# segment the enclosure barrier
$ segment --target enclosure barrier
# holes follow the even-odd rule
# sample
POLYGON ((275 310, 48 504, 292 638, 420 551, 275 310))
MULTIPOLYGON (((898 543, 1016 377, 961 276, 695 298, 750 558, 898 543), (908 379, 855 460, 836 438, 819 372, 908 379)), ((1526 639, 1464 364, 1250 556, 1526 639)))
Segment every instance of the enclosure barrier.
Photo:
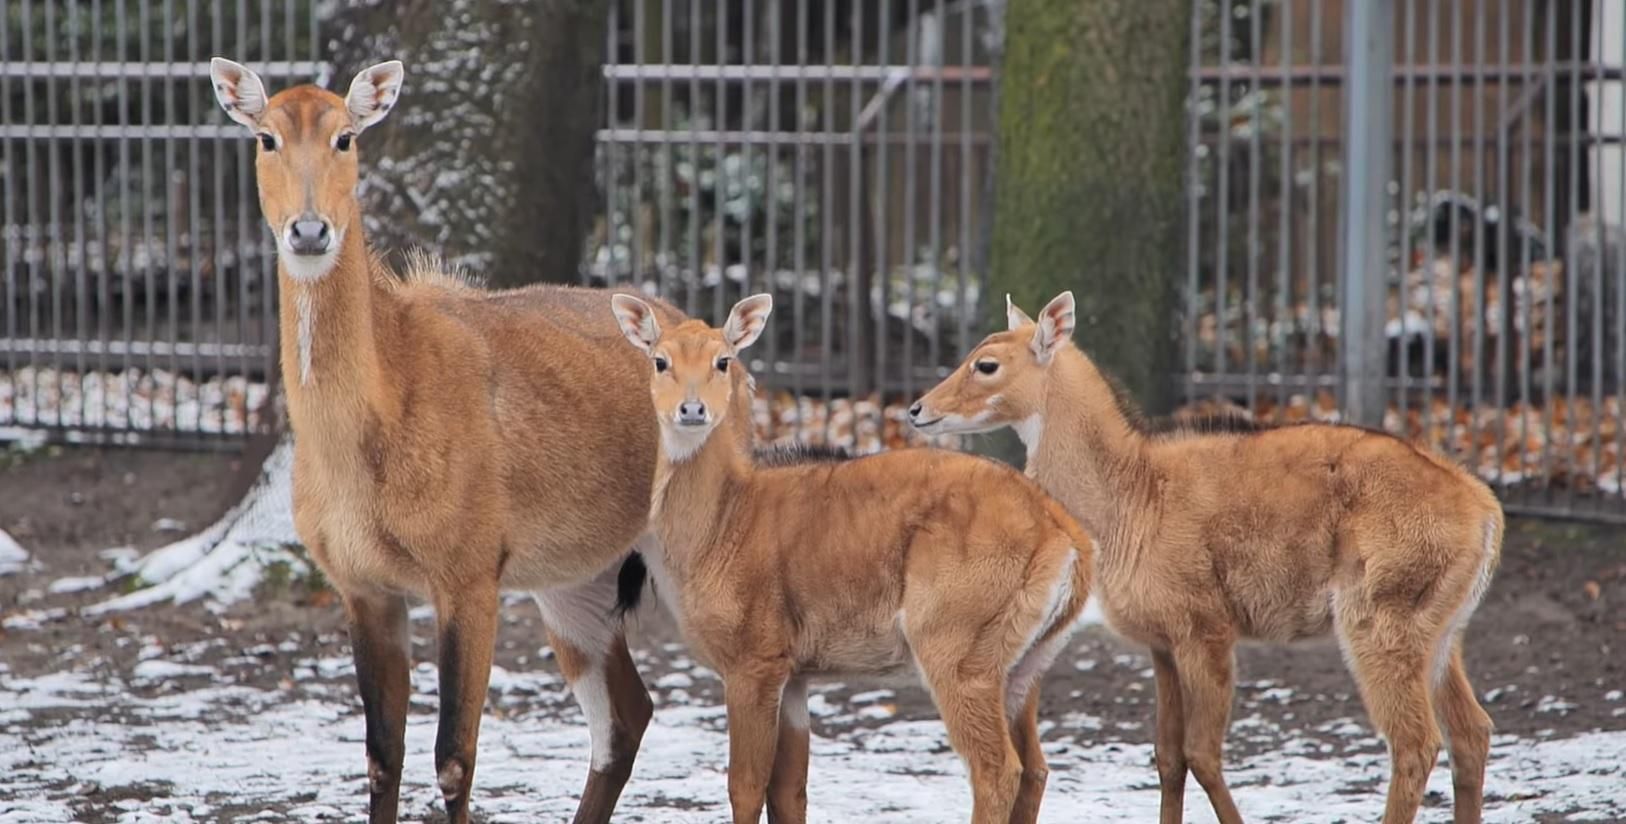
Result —
MULTIPOLYGON (((1513 510, 1609 520, 1626 519, 1620 399, 1626 382, 1626 196, 1623 4, 1604 0, 1197 0, 1192 16, 1188 237, 1176 381, 1191 409, 1239 409, 1265 420, 1350 420, 1438 446, 1497 486, 1513 510)), ((608 4, 603 123, 596 140, 602 207, 581 272, 584 282, 656 292, 713 321, 739 296, 770 290, 781 309, 753 364, 763 389, 757 423, 769 438, 800 438, 872 449, 911 441, 901 406, 940 377, 982 334, 1000 5, 982 0, 878 0, 874 2, 617 0, 608 4)), ((254 200, 251 143, 215 109, 205 77, 210 54, 232 53, 278 84, 330 77, 321 19, 331 8, 304 0, 7 0, 0 15, 0 438, 43 429, 63 437, 230 444, 257 428, 275 358, 275 261, 254 200)))

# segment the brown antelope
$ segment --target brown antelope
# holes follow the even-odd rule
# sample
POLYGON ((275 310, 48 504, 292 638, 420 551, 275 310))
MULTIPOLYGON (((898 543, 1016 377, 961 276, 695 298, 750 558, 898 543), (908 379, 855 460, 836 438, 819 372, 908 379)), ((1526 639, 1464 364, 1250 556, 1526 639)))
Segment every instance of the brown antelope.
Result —
MULTIPOLYGON (((592 737, 592 766, 575 820, 607 821, 629 773, 652 708, 614 615, 616 563, 646 530, 658 430, 645 414, 627 414, 625 398, 645 396, 647 363, 620 343, 604 292, 543 287, 495 293, 480 291, 421 262, 402 280, 369 255, 356 196, 358 137, 396 104, 404 73, 400 61, 381 63, 357 74, 344 98, 308 84, 269 96, 257 75, 239 64, 216 58, 210 68, 219 104, 258 139, 256 174, 263 214, 277 242, 280 290, 280 353, 295 448, 293 504, 298 533, 347 606, 365 720, 372 822, 396 821, 409 691, 407 596, 427 598, 437 613, 441 712, 434 758, 450 821, 467 822, 480 717, 487 692, 501 590, 534 591, 560 664, 587 718, 592 737)), ((663 305, 657 310, 676 324, 683 317, 663 305)))
POLYGON ((649 388, 662 436, 651 515, 653 537, 650 570, 695 652, 717 670, 724 681, 730 742, 728 790, 735 822, 758 822, 765 800, 772 821, 805 821, 808 749, 807 678, 829 674, 884 675, 916 668, 931 690, 954 748, 969 765, 974 795, 974 822, 1034 822, 1047 775, 1037 729, 1038 682, 1063 645, 1090 590, 1089 540, 1060 506, 1010 468, 980 458, 938 450, 904 450, 851 460, 757 460, 752 453, 746 379, 736 356, 760 336, 772 299, 760 294, 737 303, 721 331, 694 320, 664 329, 653 308, 638 298, 617 294, 612 303, 626 338, 649 357, 649 388))
POLYGON ((1413 821, 1440 746, 1439 721, 1449 742, 1457 822, 1479 822, 1491 722, 1474 697, 1461 657, 1461 636, 1498 563, 1503 530, 1502 510, 1488 487, 1448 460, 1382 433, 1346 426, 1306 424, 1276 428, 1191 426, 1155 435, 1093 362, 1071 343, 1075 305, 1069 291, 1047 305, 1036 323, 1008 301, 1008 330, 983 340, 956 371, 912 406, 909 416, 924 432, 979 432, 1012 425, 1028 448, 1027 473, 1064 503, 1098 541, 1104 612, 1115 631, 1151 647, 1158 695, 1156 745, 1164 824, 1181 821, 1186 770, 1197 776, 1221 822, 1241 821, 1222 775, 1222 749, 1233 693, 1233 647, 1240 638, 1280 642, 1334 633, 1370 715, 1389 745, 1392 769, 1384 822, 1413 821))

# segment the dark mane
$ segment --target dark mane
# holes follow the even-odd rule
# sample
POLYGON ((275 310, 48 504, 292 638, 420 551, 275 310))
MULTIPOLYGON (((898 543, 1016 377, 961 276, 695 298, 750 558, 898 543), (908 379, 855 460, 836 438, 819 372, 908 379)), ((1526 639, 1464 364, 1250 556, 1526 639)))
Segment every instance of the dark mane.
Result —
POLYGON ((1115 376, 1102 371, 1101 376, 1109 388, 1115 405, 1121 414, 1134 430, 1148 437, 1172 439, 1188 436, 1236 434, 1241 435, 1255 434, 1277 428, 1274 424, 1261 422, 1242 414, 1228 414, 1224 413, 1180 416, 1147 416, 1120 380, 1115 376))
POLYGON ((762 467, 784 467, 811 463, 838 462, 850 460, 855 456, 844 448, 798 443, 756 448, 754 452, 755 463, 762 467))

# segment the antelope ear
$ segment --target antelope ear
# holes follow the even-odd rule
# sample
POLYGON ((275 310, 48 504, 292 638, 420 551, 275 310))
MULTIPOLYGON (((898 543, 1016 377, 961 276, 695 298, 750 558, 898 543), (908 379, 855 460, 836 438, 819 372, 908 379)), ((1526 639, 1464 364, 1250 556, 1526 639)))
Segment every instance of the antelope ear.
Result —
POLYGON ((1013 330, 1035 323, 1023 310, 1015 305, 1008 292, 1006 298, 1006 309, 1008 330, 1013 330))
POLYGON ((724 338, 730 347, 737 352, 749 346, 756 341, 764 329, 766 321, 772 310, 772 298, 770 294, 762 293, 743 299, 733 307, 723 329, 724 338))
POLYGON ((1047 363, 1064 344, 1071 340, 1075 327, 1075 303, 1072 291, 1064 291, 1046 305, 1041 312, 1031 345, 1034 352, 1041 364, 1047 363))
POLYGON ((660 337, 661 332, 653 310, 647 303, 636 297, 626 294, 614 294, 611 299, 611 307, 623 334, 629 342, 646 353, 650 352, 660 337))
POLYGON ((358 73, 353 79, 345 99, 355 129, 358 133, 383 119, 397 101, 404 78, 404 66, 400 60, 392 60, 369 67, 358 73))
POLYGON ((268 98, 263 83, 257 74, 238 63, 221 57, 213 57, 210 63, 210 78, 218 102, 230 118, 252 130, 257 130, 259 118, 265 113, 268 98))

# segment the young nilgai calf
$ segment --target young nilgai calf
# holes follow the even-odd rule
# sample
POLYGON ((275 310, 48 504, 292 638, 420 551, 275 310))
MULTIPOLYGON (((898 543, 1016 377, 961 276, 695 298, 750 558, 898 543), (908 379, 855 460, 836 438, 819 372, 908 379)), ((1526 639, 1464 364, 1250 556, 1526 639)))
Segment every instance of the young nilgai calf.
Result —
POLYGON ((808 749, 807 678, 824 675, 884 675, 917 669, 931 690, 955 749, 970 767, 975 823, 1034 822, 1047 775, 1036 727, 1039 680, 1065 642, 1090 588, 1090 541, 1059 505, 1009 467, 971 456, 935 450, 905 450, 852 460, 760 463, 753 457, 745 373, 736 356, 759 336, 772 305, 766 294, 736 304, 721 331, 694 320, 663 331, 652 307, 637 298, 617 294, 612 303, 626 338, 650 357, 649 388, 662 435, 651 517, 656 546, 649 559, 656 584, 698 655, 720 671, 725 687, 730 740, 729 793, 735 822, 757 822, 766 799, 772 821, 804 821, 808 749))
POLYGON ((1242 638, 1279 642, 1334 633, 1373 721, 1390 745, 1392 773, 1384 822, 1412 821, 1440 746, 1439 722, 1449 741, 1457 822, 1478 822, 1491 722, 1476 700, 1464 670, 1459 640, 1497 565, 1503 531, 1502 509, 1487 487, 1448 460, 1384 434, 1347 426, 1309 424, 1270 429, 1236 426, 1234 431, 1188 429, 1153 435, 1089 358, 1073 346, 1074 304, 1069 292, 1047 304, 1037 323, 1010 306, 1008 331, 990 336, 973 350, 959 369, 909 410, 917 427, 926 432, 978 432, 1012 425, 1028 447, 1028 473, 1066 505, 1097 541, 1104 610, 1113 629, 1152 648, 1158 698, 1156 744, 1164 823, 1180 822, 1187 769, 1197 777, 1222 823, 1241 820, 1221 773, 1221 753, 1233 692, 1233 646, 1242 638))
MULTIPOLYGON (((399 61, 378 64, 357 74, 345 97, 310 85, 270 95, 252 70, 218 57, 210 64, 215 93, 227 114, 255 135, 258 197, 278 248, 281 363, 295 445, 293 508, 298 534, 343 599, 350 618, 357 677, 365 713, 371 821, 396 821, 410 686, 407 596, 424 597, 434 606, 438 625, 440 719, 434 759, 450 822, 466 823, 482 706, 486 696, 502 589, 536 592, 554 649, 592 730, 593 759, 576 821, 606 822, 628 777, 651 706, 614 618, 615 565, 645 530, 658 438, 646 415, 628 415, 626 398, 645 392, 645 361, 620 343, 606 293, 541 287, 495 293, 474 289, 422 262, 403 280, 384 267, 368 250, 356 189, 362 132, 385 117, 397 101, 404 73, 399 61)), ((663 320, 682 317, 664 306, 663 320)))

